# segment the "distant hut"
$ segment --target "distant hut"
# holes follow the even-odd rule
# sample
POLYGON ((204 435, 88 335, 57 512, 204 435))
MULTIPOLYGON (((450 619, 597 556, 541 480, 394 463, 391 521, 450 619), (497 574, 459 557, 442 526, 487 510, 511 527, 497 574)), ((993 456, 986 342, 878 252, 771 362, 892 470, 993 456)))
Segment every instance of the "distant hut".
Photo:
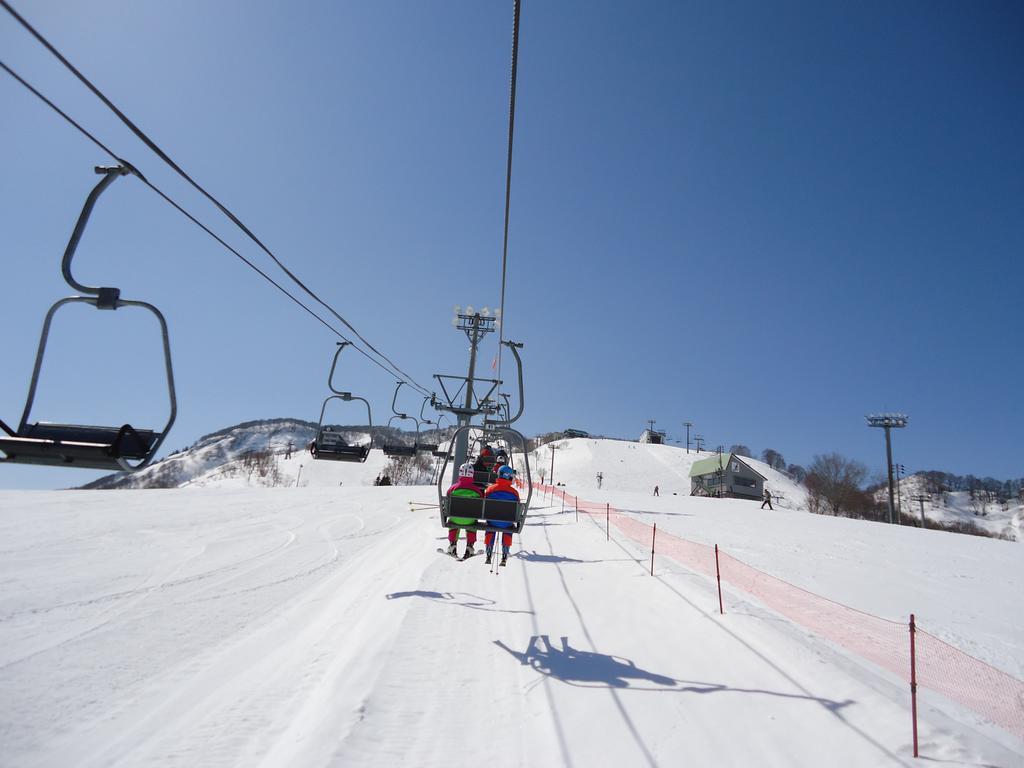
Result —
POLYGON ((703 496, 762 500, 764 485, 766 478, 745 462, 742 457, 728 452, 694 462, 690 470, 691 486, 691 496, 703 496))
POLYGON ((639 439, 639 443, 656 444, 664 444, 666 434, 665 432, 651 429, 645 429, 639 439))

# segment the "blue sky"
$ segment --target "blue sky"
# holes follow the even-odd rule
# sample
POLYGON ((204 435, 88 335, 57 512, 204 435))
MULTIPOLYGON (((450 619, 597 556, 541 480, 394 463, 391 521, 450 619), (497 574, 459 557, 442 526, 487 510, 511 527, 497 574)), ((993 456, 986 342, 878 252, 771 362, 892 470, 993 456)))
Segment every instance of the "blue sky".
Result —
MULTIPOLYGON (((709 442, 777 448, 793 463, 833 450, 882 468, 883 435, 864 426, 865 413, 899 409, 912 417, 894 444, 908 471, 930 468, 1000 477, 1022 477, 1021 324, 1024 230, 1024 9, 1018 2, 786 3, 526 3, 522 18, 506 329, 526 345, 527 433, 571 426, 611 435, 636 437, 650 417, 677 439, 689 419, 709 442)), ((189 172, 235 211, 275 252, 416 380, 465 370, 466 342, 449 325, 452 304, 496 305, 499 291, 512 2, 68 3, 33 0, 15 6, 189 172)), ((132 178, 123 179, 103 196, 78 253, 77 274, 160 306, 171 325, 180 414, 166 445, 170 450, 237 421, 276 416, 317 417, 334 338, 132 178)), ((20 416, 44 311, 70 289, 60 279, 59 258, 103 154, 4 75, 0 79, 2 272, 4 284, 0 418, 15 423, 20 416)), ((157 426, 167 416, 156 327, 129 312, 71 312, 55 327, 35 416, 44 420, 157 426)), ((1 58, 258 264, 267 260, 142 145, 5 14, 0 14, 1 58)), ((388 412, 394 379, 350 354, 343 382, 373 401, 378 422, 388 412)), ((0 487, 59 487, 86 482, 94 473, 8 466, 0 474, 0 487)))

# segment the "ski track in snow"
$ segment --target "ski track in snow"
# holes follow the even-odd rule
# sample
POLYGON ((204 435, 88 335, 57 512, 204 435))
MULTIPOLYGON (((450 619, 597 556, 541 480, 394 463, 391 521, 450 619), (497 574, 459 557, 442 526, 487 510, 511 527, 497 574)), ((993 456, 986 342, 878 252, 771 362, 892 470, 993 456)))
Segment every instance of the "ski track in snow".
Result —
MULTIPOLYGON (((430 502, 432 490, 423 488, 304 488, 283 490, 66 492, 50 494, 0 493, 0 525, 6 544, 0 579, 0 766, 515 766, 668 765, 847 766, 912 765, 907 686, 736 594, 729 615, 718 617, 713 584, 662 557, 652 579, 648 551, 604 536, 603 526, 535 498, 535 508, 506 568, 491 570, 480 557, 461 563, 435 553, 445 536, 434 510, 410 510, 408 500, 430 502)), ((1024 765, 1024 744, 948 705, 940 710, 924 695, 921 716, 921 750, 933 765, 1024 765)), ((641 518, 670 504, 706 503, 676 498, 650 506, 629 497, 641 518)))

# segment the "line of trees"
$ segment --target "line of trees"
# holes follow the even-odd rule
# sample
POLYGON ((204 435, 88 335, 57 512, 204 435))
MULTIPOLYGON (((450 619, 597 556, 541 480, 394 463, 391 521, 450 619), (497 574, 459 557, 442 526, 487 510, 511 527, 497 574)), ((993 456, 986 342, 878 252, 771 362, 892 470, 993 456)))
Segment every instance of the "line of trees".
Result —
MULTIPOLYGON (((761 453, 760 460, 776 471, 782 472, 798 483, 804 482, 807 472, 801 465, 787 463, 782 453, 772 448, 766 448, 761 453)), ((730 453, 743 457, 756 458, 754 452, 747 446, 743 444, 733 444, 729 449, 730 453)))
POLYGON ((967 491, 971 498, 982 497, 989 500, 1002 502, 1019 496, 1024 485, 1024 478, 1013 479, 1002 481, 990 477, 978 478, 970 474, 964 475, 958 475, 951 473, 931 470, 915 473, 924 479, 926 492, 932 494, 941 494, 952 491, 967 491))

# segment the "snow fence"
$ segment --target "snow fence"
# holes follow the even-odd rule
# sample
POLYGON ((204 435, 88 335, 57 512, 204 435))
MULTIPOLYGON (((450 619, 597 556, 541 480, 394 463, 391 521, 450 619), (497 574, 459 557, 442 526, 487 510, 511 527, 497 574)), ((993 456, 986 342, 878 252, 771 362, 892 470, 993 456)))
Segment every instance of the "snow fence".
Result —
POLYGON ((974 657, 918 627, 912 615, 909 622, 892 621, 846 606, 787 582, 751 566, 715 547, 695 542, 664 532, 606 504, 586 501, 565 492, 564 488, 541 485, 534 488, 553 499, 560 499, 567 510, 586 515, 610 534, 612 529, 651 550, 651 571, 653 575, 655 554, 667 556, 683 566, 718 581, 720 612, 725 612, 721 599, 721 582, 754 597, 793 622, 900 677, 911 687, 915 758, 917 754, 916 692, 921 685, 987 718, 1018 738, 1024 739, 1024 682, 974 657))

